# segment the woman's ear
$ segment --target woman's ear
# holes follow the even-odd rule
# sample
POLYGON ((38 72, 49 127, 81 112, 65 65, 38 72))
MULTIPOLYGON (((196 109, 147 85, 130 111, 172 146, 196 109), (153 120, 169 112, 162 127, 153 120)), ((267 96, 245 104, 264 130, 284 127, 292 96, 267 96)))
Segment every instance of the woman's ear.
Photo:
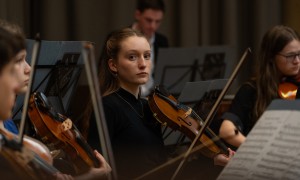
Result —
POLYGON ((117 73, 117 68, 115 63, 113 59, 109 59, 108 61, 108 65, 111 71, 115 73, 117 73))

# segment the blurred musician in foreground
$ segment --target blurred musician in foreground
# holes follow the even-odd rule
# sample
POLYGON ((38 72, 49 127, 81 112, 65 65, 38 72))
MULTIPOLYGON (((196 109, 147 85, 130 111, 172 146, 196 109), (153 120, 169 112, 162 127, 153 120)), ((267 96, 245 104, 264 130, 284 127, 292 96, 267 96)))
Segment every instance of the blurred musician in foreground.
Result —
MULTIPOLYGON (((12 40, 13 36, 6 31, 0 27, 0 128, 4 130, 3 124, 3 120, 11 117, 12 113, 12 109, 14 105, 16 94, 17 83, 14 76, 14 66, 13 57, 16 52, 16 42, 12 40)), ((2 153, 5 145, 3 139, 3 135, 1 131, 0 136, 1 136, 0 153, 0 157, 1 161, 0 166, 0 173, 2 178, 6 178, 15 179, 20 177, 15 168, 13 168, 14 165, 10 162, 6 155, 2 153)))

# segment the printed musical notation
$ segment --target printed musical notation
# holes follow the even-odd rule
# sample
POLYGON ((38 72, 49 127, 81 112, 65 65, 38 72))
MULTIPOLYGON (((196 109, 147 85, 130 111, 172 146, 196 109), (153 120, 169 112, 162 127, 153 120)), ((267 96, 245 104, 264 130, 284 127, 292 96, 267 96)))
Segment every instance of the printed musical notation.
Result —
POLYGON ((290 179, 292 180, 300 178, 300 127, 300 123, 299 119, 300 115, 300 110, 268 110, 261 117, 247 137, 246 141, 242 144, 233 158, 220 174, 217 180, 238 179, 271 179, 290 179))

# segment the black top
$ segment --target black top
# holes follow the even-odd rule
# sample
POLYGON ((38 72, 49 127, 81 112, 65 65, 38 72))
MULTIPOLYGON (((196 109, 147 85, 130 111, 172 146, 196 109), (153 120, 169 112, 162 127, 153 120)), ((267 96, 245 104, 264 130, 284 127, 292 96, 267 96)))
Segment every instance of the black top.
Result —
POLYGON ((155 59, 154 57, 154 62, 157 63, 158 52, 159 48, 165 48, 169 47, 169 45, 167 37, 161 34, 156 32, 155 34, 154 49, 155 59))
POLYGON ((233 100, 228 112, 224 113, 224 114, 221 119, 226 119, 232 121, 240 131, 242 134, 246 136, 253 127, 255 123, 255 120, 253 120, 253 111, 256 99, 256 91, 254 85, 253 85, 249 83, 244 83, 240 88, 236 94, 234 99, 233 100))
MULTIPOLYGON (((154 118, 146 99, 137 99, 130 93, 121 88, 118 91, 103 98, 103 106, 112 146, 119 179, 131 179, 140 175, 150 170, 166 160, 166 156, 160 126, 154 118)), ((90 122, 90 129, 88 137, 88 141, 92 147, 100 150, 100 143, 99 141, 94 116, 90 122)))

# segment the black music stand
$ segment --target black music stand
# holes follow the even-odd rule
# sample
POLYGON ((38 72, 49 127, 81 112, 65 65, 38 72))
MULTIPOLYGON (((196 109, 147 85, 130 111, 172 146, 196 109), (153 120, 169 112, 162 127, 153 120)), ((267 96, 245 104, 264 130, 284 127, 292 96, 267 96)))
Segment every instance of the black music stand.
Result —
MULTIPOLYGON (((42 40, 41 43, 41 47, 36 67, 34 82, 32 88, 33 91, 37 91, 42 92, 46 95, 53 106, 58 112, 66 115, 66 113, 68 110, 73 93, 77 86, 78 80, 82 70, 83 66, 83 59, 81 54, 82 48, 82 41, 46 41, 42 40)), ((18 96, 15 107, 14 112, 14 119, 19 119, 20 115, 20 108, 23 104, 23 96, 18 96)), ((27 39, 27 60, 30 65, 32 48, 34 40, 27 39)))
POLYGON ((277 99, 273 101, 268 108, 263 114, 248 135, 245 141, 238 149, 231 161, 225 167, 219 176, 217 180, 226 180, 255 179, 270 179, 275 180, 284 179, 297 180, 300 176, 300 160, 299 156, 300 142, 300 123, 299 119, 300 115, 300 100, 293 100, 293 101, 277 99))
POLYGON ((161 84, 165 86, 168 91, 174 95, 179 95, 183 88, 186 82, 201 81, 224 78, 228 78, 232 71, 233 66, 235 62, 235 58, 233 53, 233 49, 227 46, 205 46, 201 47, 181 48, 163 48, 159 49, 158 58, 155 68, 155 84, 161 84))
POLYGON ((178 101, 185 104, 193 104, 200 101, 205 95, 211 91, 218 90, 222 90, 225 86, 228 80, 226 79, 213 79, 215 80, 200 81, 192 82, 188 82, 184 85, 183 89, 178 98, 178 101))

